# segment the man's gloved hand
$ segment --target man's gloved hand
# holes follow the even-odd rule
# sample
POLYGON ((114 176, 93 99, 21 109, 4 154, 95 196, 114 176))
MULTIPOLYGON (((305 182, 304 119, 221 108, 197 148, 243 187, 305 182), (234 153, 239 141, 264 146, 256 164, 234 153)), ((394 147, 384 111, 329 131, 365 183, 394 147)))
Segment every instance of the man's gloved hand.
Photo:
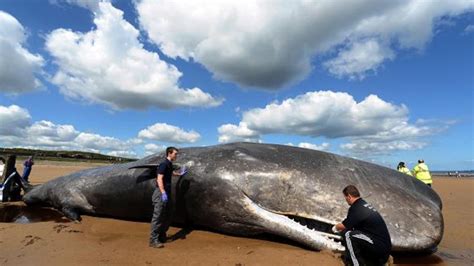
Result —
POLYGON ((332 232, 337 234, 338 232, 339 234, 339 231, 336 227, 336 225, 334 225, 331 230, 332 230, 332 232))
POLYGON ((165 192, 161 194, 161 201, 165 203, 168 201, 168 197, 166 192, 165 192))
POLYGON ((180 170, 180 174, 179 172, 180 176, 181 176, 185 175, 187 172, 186 166, 184 165, 183 165, 180 170))

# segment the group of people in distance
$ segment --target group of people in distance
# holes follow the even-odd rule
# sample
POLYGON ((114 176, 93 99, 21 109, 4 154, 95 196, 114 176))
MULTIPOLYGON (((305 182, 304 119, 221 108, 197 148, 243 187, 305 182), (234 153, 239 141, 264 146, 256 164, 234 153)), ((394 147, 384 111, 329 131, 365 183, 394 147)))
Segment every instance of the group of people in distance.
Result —
POLYGON ((406 174, 410 176, 413 176, 427 185, 431 187, 433 182, 432 179, 428 166, 425 163, 423 159, 419 159, 421 160, 418 160, 418 164, 410 171, 408 167, 406 166, 404 162, 399 162, 397 169, 400 172, 406 174))

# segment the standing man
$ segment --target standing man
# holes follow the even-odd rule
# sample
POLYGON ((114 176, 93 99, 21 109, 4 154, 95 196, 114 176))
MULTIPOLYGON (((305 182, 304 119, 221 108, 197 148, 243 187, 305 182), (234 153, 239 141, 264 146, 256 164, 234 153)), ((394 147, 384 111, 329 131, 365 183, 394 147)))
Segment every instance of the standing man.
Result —
POLYGON ((346 249, 345 254, 345 258, 346 262, 351 262, 353 266, 364 265, 384 265, 387 261, 389 257, 391 249, 391 239, 386 225, 380 214, 369 204, 365 200, 361 198, 358 190, 354 185, 349 185, 342 190, 346 201, 350 206, 347 217, 344 221, 335 225, 332 229, 334 233, 343 232, 343 243, 346 249))
POLYGON ((173 172, 173 162, 177 159, 178 153, 178 149, 174 147, 168 147, 166 150, 166 158, 158 167, 156 182, 156 188, 153 194, 152 199, 154 210, 151 224, 150 247, 157 248, 163 248, 167 238, 166 233, 172 220, 172 207, 169 201, 171 194, 171 179, 172 175, 180 176, 186 173, 184 167, 181 172, 173 172))
POLYGON ((27 160, 24 163, 24 165, 23 176, 22 176, 24 180, 28 182, 29 175, 30 175, 32 168, 34 164, 33 157, 31 156, 29 156, 27 160))
POLYGON ((397 165, 397 170, 400 172, 410 176, 412 176, 412 174, 408 168, 406 166, 404 162, 399 162, 398 167, 397 165))
POLYGON ((431 187, 432 185, 432 178, 427 165, 425 164, 423 159, 419 159, 421 160, 418 160, 418 164, 414 167, 412 171, 415 177, 426 184, 431 187))

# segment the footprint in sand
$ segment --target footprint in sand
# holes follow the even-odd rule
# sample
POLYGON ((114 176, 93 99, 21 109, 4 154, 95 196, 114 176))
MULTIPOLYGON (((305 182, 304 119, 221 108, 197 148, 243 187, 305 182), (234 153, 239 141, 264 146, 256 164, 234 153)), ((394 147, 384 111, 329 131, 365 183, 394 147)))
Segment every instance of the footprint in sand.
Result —
POLYGON ((37 236, 27 235, 23 241, 22 239, 22 243, 26 244, 23 246, 27 246, 32 244, 39 240, 41 240, 43 239, 37 236))
MULTIPOLYGON (((70 226, 60 224, 55 226, 54 225, 53 230, 54 230, 58 233, 62 232, 65 229, 69 227, 70 226)), ((72 229, 68 229, 70 230, 66 230, 65 232, 72 233, 83 233, 83 231, 72 229)))
POLYGON ((60 224, 55 226, 54 225, 53 229, 56 230, 57 233, 59 233, 64 229, 70 226, 60 224))
POLYGON ((69 230, 68 230, 65 232, 72 233, 83 233, 83 231, 71 229, 69 230))

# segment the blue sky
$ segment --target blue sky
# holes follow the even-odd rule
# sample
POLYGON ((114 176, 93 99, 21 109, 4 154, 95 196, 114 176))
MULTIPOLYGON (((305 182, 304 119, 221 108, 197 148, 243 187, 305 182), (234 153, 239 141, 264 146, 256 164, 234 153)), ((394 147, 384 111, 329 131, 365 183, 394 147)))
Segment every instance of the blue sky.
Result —
POLYGON ((422 157, 433 170, 474 169, 474 95, 474 5, 472 1, 361 1, 343 5, 330 1, 219 1, 212 3, 205 1, 106 1, 62 0, 26 1, 0 0, 0 146, 93 151, 108 154, 139 158, 158 151, 169 145, 181 147, 209 145, 237 141, 286 144, 326 151, 394 167, 403 160, 411 167, 422 157))

